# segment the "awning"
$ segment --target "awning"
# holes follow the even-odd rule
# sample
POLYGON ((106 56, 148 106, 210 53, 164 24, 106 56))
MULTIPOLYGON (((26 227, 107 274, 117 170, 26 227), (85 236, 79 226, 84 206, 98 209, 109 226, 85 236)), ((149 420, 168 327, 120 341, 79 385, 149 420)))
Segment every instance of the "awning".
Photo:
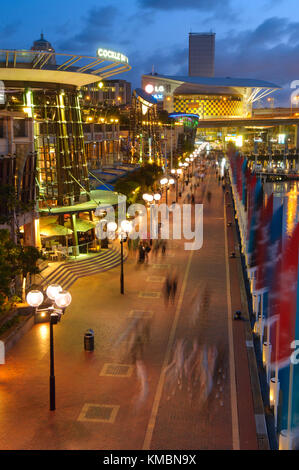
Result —
POLYGON ((69 235, 73 233, 73 231, 65 226, 60 225, 55 223, 52 223, 47 225, 40 228, 40 235, 43 236, 47 237, 60 236, 64 236, 69 235))
MULTIPOLYGON (((81 219, 82 218, 77 218, 76 221, 76 226, 77 232, 85 232, 94 228, 97 223, 97 222, 90 221, 81 219)), ((67 227, 71 227, 71 222, 72 221, 68 220, 65 225, 67 227)))
POLYGON ((40 227, 42 227, 46 226, 50 224, 57 223, 57 215, 51 215, 53 216, 49 216, 41 217, 40 218, 39 217, 40 227))

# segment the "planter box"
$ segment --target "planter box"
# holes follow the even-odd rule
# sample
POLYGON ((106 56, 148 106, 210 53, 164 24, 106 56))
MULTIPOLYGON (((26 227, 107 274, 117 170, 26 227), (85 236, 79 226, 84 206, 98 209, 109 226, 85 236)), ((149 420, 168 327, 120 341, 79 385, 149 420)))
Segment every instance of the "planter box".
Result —
POLYGON ((5 348, 5 353, 7 353, 22 337, 22 336, 30 330, 34 324, 34 314, 30 314, 30 315, 22 317, 22 321, 17 325, 12 326, 11 328, 1 335, 0 340, 4 342, 5 348))

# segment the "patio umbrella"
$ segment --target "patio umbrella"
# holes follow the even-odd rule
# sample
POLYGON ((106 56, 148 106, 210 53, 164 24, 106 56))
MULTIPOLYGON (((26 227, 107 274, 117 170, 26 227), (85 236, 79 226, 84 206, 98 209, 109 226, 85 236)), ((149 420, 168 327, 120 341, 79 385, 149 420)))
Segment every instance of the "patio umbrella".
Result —
MULTIPOLYGON (((76 224, 77 232, 85 232, 94 228, 97 223, 96 221, 85 220, 80 218, 79 217, 76 221, 76 224)), ((71 220, 67 221, 65 225, 68 227, 72 226, 71 225, 71 220)))
POLYGON ((50 224, 57 223, 57 216, 53 215, 52 216, 48 216, 40 217, 39 220, 40 223, 40 227, 42 227, 46 226, 50 224))
POLYGON ((55 223, 52 223, 47 225, 40 228, 40 235, 47 237, 60 236, 64 236, 69 235, 73 233, 73 231, 65 226, 60 225, 55 223))

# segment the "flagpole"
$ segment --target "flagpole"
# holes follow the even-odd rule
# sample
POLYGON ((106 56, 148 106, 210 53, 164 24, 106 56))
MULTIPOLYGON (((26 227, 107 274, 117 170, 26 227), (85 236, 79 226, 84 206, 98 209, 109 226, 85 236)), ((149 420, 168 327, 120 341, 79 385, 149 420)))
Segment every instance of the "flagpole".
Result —
POLYGON ((275 424, 277 428, 278 410, 278 404, 279 400, 278 393, 278 386, 279 380, 278 376, 279 372, 278 361, 279 338, 280 320, 279 316, 277 320, 276 331, 276 339, 275 350, 276 348, 275 357, 275 406, 274 408, 275 424))
POLYGON ((291 431, 292 411, 292 407, 293 387, 293 372, 294 366, 292 362, 290 363, 289 382, 289 388, 288 407, 288 418, 287 437, 287 450, 291 450, 293 449, 290 449, 291 439, 291 431))

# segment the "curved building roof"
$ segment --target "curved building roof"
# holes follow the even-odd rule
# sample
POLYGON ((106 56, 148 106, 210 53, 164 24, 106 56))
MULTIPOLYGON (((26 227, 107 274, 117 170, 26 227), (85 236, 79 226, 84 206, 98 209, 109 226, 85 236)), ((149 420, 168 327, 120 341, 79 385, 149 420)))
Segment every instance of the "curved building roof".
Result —
POLYGON ((150 94, 145 91, 141 88, 136 88, 133 93, 134 93, 135 96, 141 100, 139 101, 144 101, 146 105, 148 102, 150 105, 157 104, 157 100, 150 94))
POLYGON ((166 79, 171 80, 182 83, 187 83, 196 85, 216 87, 222 87, 245 88, 256 88, 277 89, 281 88, 281 87, 273 83, 257 79, 238 78, 226 77, 198 77, 163 75, 154 73, 156 74, 147 74, 148 77, 160 79, 166 79))
POLYGON ((108 51, 111 55, 93 57, 73 54, 56 53, 54 50, 50 51, 46 50, 0 50, 0 80, 5 81, 40 82, 55 83, 69 85, 73 85, 79 87, 84 86, 129 70, 132 68, 128 63, 127 58, 119 53, 113 53, 113 51, 108 51), (126 62, 122 61, 124 57, 126 62))

